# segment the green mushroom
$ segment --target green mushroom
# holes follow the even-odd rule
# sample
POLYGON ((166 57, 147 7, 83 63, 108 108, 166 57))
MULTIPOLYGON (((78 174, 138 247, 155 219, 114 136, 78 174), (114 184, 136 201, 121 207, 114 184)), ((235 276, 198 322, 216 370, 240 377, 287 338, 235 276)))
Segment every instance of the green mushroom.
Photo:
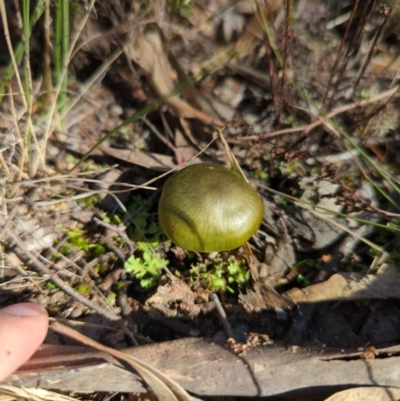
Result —
POLYGON ((240 174, 233 170, 211 163, 190 165, 173 174, 167 181, 162 192, 158 209, 159 219, 166 235, 178 246, 187 250, 208 253, 235 249, 246 243, 259 227, 262 221, 264 213, 263 203, 259 195, 246 181, 240 174))

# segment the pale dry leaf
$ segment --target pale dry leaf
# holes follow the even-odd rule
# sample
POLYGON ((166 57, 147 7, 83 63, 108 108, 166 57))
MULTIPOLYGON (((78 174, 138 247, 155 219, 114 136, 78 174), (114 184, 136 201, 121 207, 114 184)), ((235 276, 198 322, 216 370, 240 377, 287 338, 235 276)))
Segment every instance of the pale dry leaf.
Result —
POLYGON ((15 218, 14 222, 19 232, 24 234, 25 237, 24 242, 27 250, 32 251, 40 252, 44 249, 51 247, 54 243, 55 237, 54 233, 49 232, 49 229, 41 226, 40 222, 36 219, 24 220, 19 218, 15 218))
MULTIPOLYGON (((216 107, 219 103, 215 102, 204 95, 202 91, 192 84, 186 86, 182 92, 182 96, 184 97, 187 102, 197 109, 201 110, 211 118, 216 119, 220 119, 221 115, 216 107)), ((176 57, 173 51, 169 45, 167 57, 177 74, 178 78, 180 82, 189 82, 190 78, 185 71, 181 64, 183 59, 176 57)), ((160 29, 160 34, 164 43, 167 43, 168 41, 164 36, 162 30, 160 29)), ((229 121, 229 119, 225 121, 229 121)))
POLYGON ((400 67, 400 57, 394 57, 389 53, 380 54, 372 58, 370 63, 367 68, 367 71, 372 74, 381 75, 386 74, 384 75, 389 76, 398 75, 400 67))
POLYGON ((177 126, 174 130, 175 145, 181 158, 186 161, 192 159, 198 152, 199 145, 198 145, 196 140, 195 142, 195 146, 193 146, 193 137, 191 134, 189 127, 186 127, 186 120, 182 119, 180 120, 183 124, 180 130, 177 126), (182 131, 186 133, 187 137, 186 137, 182 131), (188 137, 190 140, 189 142, 188 137))
POLYGON ((351 273, 343 272, 335 274, 327 281, 306 287, 302 289, 296 288, 289 290, 285 293, 296 303, 307 303, 346 300, 381 299, 399 298, 400 294, 398 290, 400 285, 400 273, 396 265, 384 264, 379 269, 377 274, 372 274, 364 275, 356 273, 351 273))
POLYGON ((400 399, 400 388, 388 387, 360 387, 358 388, 350 389, 338 392, 326 399, 325 401, 392 401, 400 399))
POLYGON ((235 44, 226 46, 220 51, 202 62, 192 66, 191 71, 193 76, 196 81, 207 75, 211 75, 217 72, 223 68, 229 63, 235 61, 239 63, 239 60, 252 53, 258 42, 263 37, 264 32, 259 20, 259 16, 254 15, 246 25, 246 29, 235 44))
POLYGON ((352 288, 350 292, 346 294, 346 299, 380 299, 399 298, 400 294, 399 290, 400 284, 400 272, 398 266, 393 264, 386 264, 386 263, 380 266, 376 274, 368 274, 365 276, 359 275, 363 278, 352 288))
POLYGON ((29 400, 36 401, 76 401, 76 399, 71 397, 46 390, 37 388, 20 388, 15 386, 5 385, 0 385, 0 401, 9 401, 19 399, 29 400))
POLYGON ((357 283, 350 277, 348 277, 344 274, 334 274, 330 279, 322 283, 315 284, 301 289, 299 288, 295 288, 288 290, 285 294, 291 298, 296 303, 308 303, 332 301, 344 299, 346 295, 357 283))
POLYGON ((225 12, 221 18, 222 22, 222 29, 225 41, 230 42, 235 32, 239 32, 242 30, 245 23, 245 20, 244 16, 236 12, 230 8, 225 12))

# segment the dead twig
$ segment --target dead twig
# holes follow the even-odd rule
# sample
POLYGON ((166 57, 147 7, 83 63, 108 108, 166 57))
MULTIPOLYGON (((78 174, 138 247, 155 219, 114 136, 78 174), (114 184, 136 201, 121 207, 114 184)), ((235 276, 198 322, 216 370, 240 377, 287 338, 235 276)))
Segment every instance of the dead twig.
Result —
POLYGON ((131 255, 133 254, 134 250, 131 242, 125 231, 126 227, 121 225, 117 227, 107 223, 96 217, 93 217, 93 221, 98 225, 106 228, 118 234, 125 242, 129 248, 130 254, 131 255))
POLYGON ((163 135, 161 133, 154 124, 152 124, 144 115, 141 119, 150 129, 157 137, 160 141, 164 143, 167 147, 171 149, 175 156, 176 161, 180 160, 180 157, 178 149, 163 135))
MULTIPOLYGON (((267 64, 270 77, 271 88, 273 96, 274 109, 275 113, 275 123, 279 126, 280 116, 280 108, 281 100, 279 95, 278 84, 278 79, 275 60, 273 56, 273 45, 269 36, 266 31, 263 36, 264 45, 267 64)), ((260 14, 264 12, 261 7, 260 2, 257 2, 257 7, 260 14)))
POLYGON ((323 117, 319 117, 319 119, 309 124, 293 128, 278 130, 267 134, 247 136, 243 137, 239 137, 238 140, 244 141, 255 140, 261 140, 269 138, 275 137, 286 134, 291 133, 303 132, 308 133, 313 129, 320 125, 325 124, 326 120, 334 117, 345 112, 352 110, 358 107, 363 107, 372 103, 377 102, 386 98, 394 95, 398 90, 400 86, 397 86, 373 97, 369 99, 364 100, 347 105, 342 106, 334 110, 323 117))
POLYGON ((369 51, 365 60, 357 76, 356 80, 354 84, 353 91, 355 92, 358 86, 358 85, 364 74, 366 69, 370 63, 371 59, 375 52, 377 44, 383 32, 384 28, 390 19, 392 13, 392 9, 387 6, 383 5, 383 12, 384 18, 374 38, 373 42, 370 47, 369 51))
POLYGON ((283 56, 282 69, 282 73, 280 85, 280 92, 278 98, 279 102, 278 113, 276 117, 277 126, 280 127, 280 120, 284 103, 284 90, 286 74, 287 61, 289 56, 288 51, 288 46, 291 34, 290 33, 290 12, 291 2, 290 0, 286 0, 286 7, 285 11, 286 15, 285 24, 284 43, 283 56))
POLYGON ((15 244, 15 253, 19 256, 21 260, 25 260, 27 264, 31 264, 33 268, 42 274, 47 275, 52 282, 59 287, 66 293, 89 308, 95 311, 106 318, 112 321, 117 321, 122 319, 114 313, 108 311, 84 297, 76 291, 67 283, 58 276, 58 274, 53 272, 48 268, 31 252, 27 249, 24 243, 17 234, 10 230, 8 233, 9 236, 15 244))
POLYGON ((228 337, 234 339, 234 334, 228 321, 227 316, 225 312, 217 295, 217 294, 213 293, 210 297, 211 299, 215 304, 218 315, 226 333, 228 337))
MULTIPOLYGON (((326 90, 323 98, 321 103, 325 103, 332 85, 333 79, 334 76, 338 67, 343 54, 343 49, 347 38, 349 34, 350 27, 353 21, 356 11, 358 7, 359 0, 357 0, 354 4, 349 18, 347 23, 345 32, 341 40, 339 47, 337 51, 337 55, 333 66, 331 72, 326 90)), ((335 89, 339 80, 338 78, 334 87, 335 89)), ((332 94, 330 102, 334 96, 332 94)))

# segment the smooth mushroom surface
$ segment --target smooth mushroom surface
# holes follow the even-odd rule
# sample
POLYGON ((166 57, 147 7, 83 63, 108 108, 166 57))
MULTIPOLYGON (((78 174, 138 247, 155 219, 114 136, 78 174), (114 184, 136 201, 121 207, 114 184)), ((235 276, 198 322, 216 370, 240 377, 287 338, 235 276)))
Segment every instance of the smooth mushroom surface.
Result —
POLYGON ((161 224, 166 234, 176 245, 187 250, 202 252, 214 252, 234 249, 243 245, 258 229, 262 221, 264 213, 263 203, 259 195, 245 180, 239 173, 219 165, 208 163, 191 165, 173 174, 164 185, 159 204, 158 211, 161 224))

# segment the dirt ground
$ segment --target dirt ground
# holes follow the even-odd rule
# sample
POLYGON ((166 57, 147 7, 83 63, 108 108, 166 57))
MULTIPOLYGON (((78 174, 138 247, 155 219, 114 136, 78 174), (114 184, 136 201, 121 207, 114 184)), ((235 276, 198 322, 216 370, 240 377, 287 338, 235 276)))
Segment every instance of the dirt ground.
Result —
MULTIPOLYGON (((397 363, 400 342, 399 207, 399 139, 398 120, 399 18, 397 5, 366 1, 241 1, 149 2, 96 0, 90 3, 76 1, 70 5, 70 46, 65 104, 60 101, 58 84, 51 83, 52 49, 45 43, 55 40, 42 15, 31 32, 29 74, 23 66, 9 78, 10 52, 2 53, 0 72, 3 88, 0 128, 0 307, 23 300, 44 304, 51 315, 96 341, 113 348, 145 347, 135 352, 199 397, 291 399, 379 399, 375 389, 400 387, 397 363), (171 170, 196 162, 212 162, 229 166, 230 158, 216 132, 220 129, 248 181, 264 200, 264 221, 247 245, 235 250, 207 254, 182 250, 167 238, 158 220, 157 207, 162 188, 171 170), (281 379, 248 377, 228 358, 239 358, 246 372, 264 364, 281 379), (28 76, 31 93, 30 104, 21 93, 22 83, 16 78, 28 76), (361 395, 340 395, 339 391, 357 387, 361 395), (174 354, 174 363, 150 356, 174 354), (354 374, 368 364, 371 374, 354 374), (214 367, 214 357, 227 365, 214 367), (223 372, 216 384, 210 380, 223 372), (331 360, 329 369, 320 361, 331 360), (188 363, 192 368, 180 371, 188 363)), ((144 387, 114 387, 108 371, 101 373, 103 387, 75 383, 43 388, 92 394, 91 398, 103 398, 106 391, 142 392, 144 387)), ((7 49, 7 31, 15 49, 22 38, 15 2, 5 2, 8 22, 0 46, 7 49)), ((45 342, 56 347, 78 345, 77 341, 50 330, 45 342)), ((394 388, 392 393, 381 399, 398 399, 394 388)), ((54 355, 66 352, 54 347, 54 355)), ((36 364, 29 372, 39 373, 36 364)))

